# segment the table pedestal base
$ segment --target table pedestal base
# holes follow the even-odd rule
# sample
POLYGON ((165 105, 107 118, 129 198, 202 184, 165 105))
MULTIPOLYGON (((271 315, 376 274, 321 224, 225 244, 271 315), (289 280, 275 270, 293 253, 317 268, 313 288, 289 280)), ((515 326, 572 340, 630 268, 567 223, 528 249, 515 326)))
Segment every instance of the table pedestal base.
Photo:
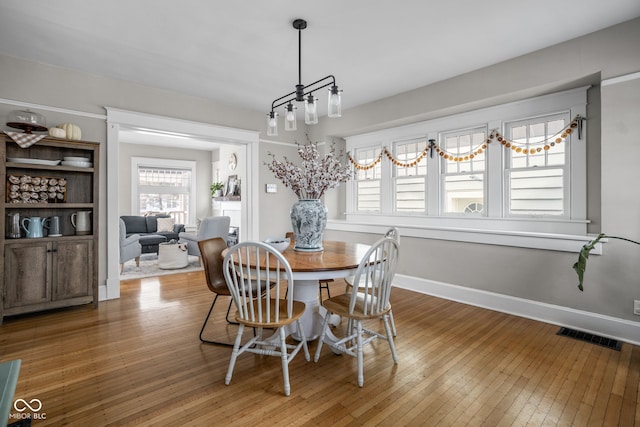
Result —
MULTIPOLYGON (((311 341, 316 339, 321 335, 324 317, 327 313, 325 309, 319 304, 319 285, 318 280, 295 280, 294 289, 293 300, 304 302, 306 306, 305 311, 300 320, 307 341, 311 341)), ((287 326, 285 331, 287 335, 291 335, 295 340, 300 340, 295 323, 287 326)), ((338 341, 338 338, 333 334, 331 330, 328 330, 324 340, 325 343, 332 343, 338 341)), ((335 326, 341 322, 341 317, 333 315, 329 323, 335 326)), ((274 333, 274 336, 278 335, 274 333)))

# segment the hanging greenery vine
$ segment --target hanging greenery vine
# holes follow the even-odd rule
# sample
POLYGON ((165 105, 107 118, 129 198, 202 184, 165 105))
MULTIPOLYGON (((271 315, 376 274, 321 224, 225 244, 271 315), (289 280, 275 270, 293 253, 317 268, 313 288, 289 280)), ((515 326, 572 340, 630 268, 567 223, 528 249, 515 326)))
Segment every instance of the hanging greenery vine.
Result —
POLYGON ((534 144, 530 143, 527 149, 527 144, 509 140, 499 133, 497 129, 492 130, 488 137, 485 141, 466 153, 460 153, 454 154, 448 152, 437 144, 434 139, 430 139, 428 144, 422 152, 420 152, 416 158, 410 161, 402 161, 393 156, 392 152, 384 146, 377 158, 368 164, 361 164, 348 153, 347 154, 349 160, 357 170, 370 170, 380 163, 384 154, 395 165, 399 167, 414 167, 430 154, 433 157, 434 150, 440 156, 447 160, 455 162, 469 161, 473 159, 484 152, 492 141, 497 140, 506 149, 511 149, 517 153, 530 154, 534 154, 550 150, 565 141, 574 131, 578 131, 578 138, 582 140, 582 126, 584 118, 578 115, 561 131, 541 141, 534 144), (536 147, 531 147, 531 145, 536 145, 536 147))

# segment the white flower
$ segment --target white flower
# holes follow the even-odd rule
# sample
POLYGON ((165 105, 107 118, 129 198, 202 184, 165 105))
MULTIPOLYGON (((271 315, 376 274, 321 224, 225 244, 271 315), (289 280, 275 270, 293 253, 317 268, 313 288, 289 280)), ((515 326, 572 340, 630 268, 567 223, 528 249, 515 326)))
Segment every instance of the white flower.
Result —
POLYGON ((268 153, 272 158, 271 163, 265 163, 274 174, 277 179, 281 180, 286 187, 291 188, 299 199, 319 199, 329 189, 337 187, 340 183, 348 181, 353 173, 349 164, 341 164, 342 152, 339 157, 335 155, 335 144, 332 143, 330 151, 321 159, 316 144, 309 140, 308 144, 302 145, 298 144, 298 153, 302 161, 301 166, 296 166, 284 156, 284 162, 276 160, 274 154, 268 153))

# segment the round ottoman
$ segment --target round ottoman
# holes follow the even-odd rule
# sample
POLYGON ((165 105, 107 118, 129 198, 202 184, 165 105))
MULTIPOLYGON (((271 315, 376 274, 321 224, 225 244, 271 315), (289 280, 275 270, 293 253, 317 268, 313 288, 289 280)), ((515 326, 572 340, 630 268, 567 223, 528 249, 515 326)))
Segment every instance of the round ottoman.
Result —
POLYGON ((188 259, 187 244, 160 243, 158 253, 158 267, 161 269, 174 269, 185 268, 188 264, 188 259))

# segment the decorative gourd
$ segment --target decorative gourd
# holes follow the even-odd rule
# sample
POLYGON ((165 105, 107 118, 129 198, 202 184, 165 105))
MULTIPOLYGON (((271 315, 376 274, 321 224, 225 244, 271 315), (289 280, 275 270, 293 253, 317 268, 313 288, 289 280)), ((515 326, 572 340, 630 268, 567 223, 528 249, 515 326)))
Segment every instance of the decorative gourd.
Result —
POLYGON ((54 137, 59 138, 65 138, 66 136, 66 132, 64 129, 56 127, 53 127, 49 129, 49 134, 54 137))
POLYGON ((74 124, 69 123, 65 123, 58 126, 60 128, 65 130, 67 139, 78 140, 82 139, 81 138, 81 130, 79 126, 74 124))

